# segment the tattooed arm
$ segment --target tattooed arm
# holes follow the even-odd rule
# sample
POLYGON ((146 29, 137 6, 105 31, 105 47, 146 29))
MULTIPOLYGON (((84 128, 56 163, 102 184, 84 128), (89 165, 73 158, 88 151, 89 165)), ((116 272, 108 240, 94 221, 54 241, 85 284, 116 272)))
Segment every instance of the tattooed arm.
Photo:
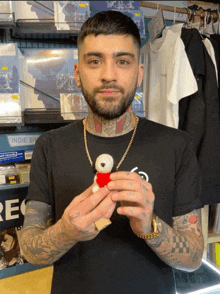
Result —
POLYGON ((164 262, 173 267, 177 269, 188 271, 192 271, 198 268, 201 264, 204 247, 204 242, 201 229, 201 210, 195 210, 191 212, 191 213, 176 217, 173 218, 173 228, 172 228, 160 219, 157 217, 161 226, 161 234, 157 238, 150 240, 146 240, 147 243, 151 248, 164 262))
POLYGON ((79 241, 85 241, 93 239, 98 235, 100 231, 96 230, 95 222, 101 218, 110 218, 115 208, 116 204, 111 199, 108 188, 100 188, 97 192, 93 193, 92 190, 93 185, 92 185, 81 194, 75 197, 65 210, 60 220, 52 225, 52 210, 51 206, 39 201, 29 201, 27 204, 24 224, 20 234, 19 243, 24 255, 28 262, 36 264, 51 264, 57 260, 79 241))
POLYGON ((58 221, 56 224, 52 225, 53 221, 52 214, 52 210, 51 206, 45 203, 36 201, 28 201, 26 208, 25 219, 23 227, 20 234, 19 243, 25 257, 28 262, 36 264, 51 264, 57 260, 73 246, 76 242, 70 239, 69 235, 62 221, 58 221))
MULTIPOLYGON (((204 243, 201 228, 201 219, 200 210, 194 210, 191 213, 173 218, 173 227, 171 227, 157 217, 157 219, 161 225, 162 232, 158 237, 145 241, 157 255, 167 264, 175 268, 188 271, 193 271, 201 265, 204 243)), ((121 205, 117 210, 119 214, 127 216, 130 220, 130 226, 134 233, 138 236, 142 234, 151 232, 152 216, 155 198, 151 184, 145 181, 137 174, 133 172, 126 172, 120 171, 110 174, 111 181, 107 185, 109 190, 112 191, 116 190, 117 192, 112 195, 113 201, 120 201, 121 205)))

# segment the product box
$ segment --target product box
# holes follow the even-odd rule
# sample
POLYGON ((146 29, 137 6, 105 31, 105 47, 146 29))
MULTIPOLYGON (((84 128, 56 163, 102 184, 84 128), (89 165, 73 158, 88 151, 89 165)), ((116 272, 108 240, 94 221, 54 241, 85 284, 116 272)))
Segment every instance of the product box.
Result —
POLYGON ((21 49, 22 56, 24 57, 23 62, 23 72, 21 76, 21 93, 25 98, 25 109, 34 108, 60 108, 60 100, 61 94, 80 93, 81 91, 76 84, 74 76, 74 64, 78 62, 78 49, 52 49, 48 50, 42 49, 21 49))
POLYGON ((132 103, 132 109, 135 113, 136 115, 140 117, 144 117, 146 116, 145 111, 145 101, 143 95, 143 91, 142 93, 140 88, 137 88, 134 99, 132 103))
POLYGON ((62 116, 64 120, 70 120, 83 119, 88 113, 88 107, 86 102, 84 98, 82 93, 69 93, 67 94, 62 94, 60 95, 61 115, 62 116))
POLYGON ((13 21, 12 6, 12 1, 0 1, 0 25, 2 21, 3 22, 11 22, 13 21))
POLYGON ((41 268, 45 267, 45 265, 34 265, 27 262, 25 258, 19 245, 19 241, 20 231, 23 225, 24 218, 25 212, 25 199, 27 195, 28 187, 14 188, 12 184, 11 188, 6 191, 3 186, 0 186, 0 251, 0 279, 41 268))
POLYGON ((54 12, 55 24, 57 28, 57 30, 72 30, 79 31, 82 25, 87 19, 90 15, 90 6, 89 1, 54 1, 54 12))
POLYGON ((0 44, 0 123, 22 123, 21 108, 19 74, 19 64, 18 51, 17 44, 8 44, 0 44))
POLYGON ((54 7, 53 5, 54 1, 12 1, 12 8, 15 14, 15 20, 27 20, 38 21, 47 20, 54 21, 54 7))
POLYGON ((145 36, 145 26, 144 17, 142 12, 140 9, 140 1, 91 1, 90 4, 90 15, 91 17, 95 15, 96 13, 100 11, 113 10, 119 11, 125 14, 130 17, 131 17, 138 27, 139 28, 140 36, 144 38, 145 36))

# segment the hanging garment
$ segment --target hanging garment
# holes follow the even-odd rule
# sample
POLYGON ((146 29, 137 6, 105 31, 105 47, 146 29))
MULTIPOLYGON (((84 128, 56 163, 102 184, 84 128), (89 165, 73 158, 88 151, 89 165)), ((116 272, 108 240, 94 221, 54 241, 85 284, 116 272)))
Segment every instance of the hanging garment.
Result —
POLYGON ((185 51, 184 45, 180 37, 179 30, 175 32, 171 29, 165 29, 162 37, 152 42, 148 41, 141 49, 141 55, 144 66, 144 75, 143 88, 147 101, 147 119, 172 127, 178 128, 179 115, 178 114, 179 102, 181 98, 188 96, 196 92, 198 89, 197 83, 185 51))
POLYGON ((214 51, 215 58, 217 67, 218 77, 218 87, 219 85, 219 77, 220 63, 219 65, 220 59, 219 53, 220 51, 220 45, 217 40, 216 40, 211 36, 215 36, 214 35, 210 35, 210 38, 209 39, 213 47, 214 51))
POLYGON ((179 105, 179 129, 183 130, 190 134, 193 140, 195 148, 195 152, 197 153, 202 139, 204 135, 205 127, 205 104, 202 85, 203 85, 203 78, 205 75, 205 67, 204 50, 204 46, 201 40, 201 37, 197 29, 192 29, 182 28, 181 37, 184 44, 186 53, 198 85, 198 91, 192 95, 191 95, 180 100, 179 105))
MULTIPOLYGON (((213 47, 215 51, 216 60, 218 71, 218 81, 220 81, 220 35, 214 34, 212 35, 210 35, 210 40, 212 43, 213 47)), ((219 100, 220 98, 220 86, 219 88, 219 100)), ((219 106, 220 104, 220 99, 219 101, 219 106)))
POLYGON ((181 37, 185 45, 185 49, 194 73, 196 76, 198 84, 198 93, 180 101, 179 110, 181 114, 183 108, 184 116, 180 116, 180 124, 179 128, 188 132, 195 141, 197 156, 202 172, 202 181, 203 181, 201 197, 203 204, 211 204, 220 203, 220 134, 219 111, 219 101, 215 67, 210 56, 207 51, 199 32, 195 29, 188 30, 183 27, 181 37), (199 136, 195 134, 199 130, 199 136), (199 101, 201 101, 201 106, 199 105, 199 101), (201 122, 202 128, 199 127, 201 122))
POLYGON ((202 40, 206 48, 208 53, 210 56, 215 67, 216 75, 217 83, 218 85, 218 70, 216 60, 214 49, 211 42, 208 38, 206 38, 202 40))

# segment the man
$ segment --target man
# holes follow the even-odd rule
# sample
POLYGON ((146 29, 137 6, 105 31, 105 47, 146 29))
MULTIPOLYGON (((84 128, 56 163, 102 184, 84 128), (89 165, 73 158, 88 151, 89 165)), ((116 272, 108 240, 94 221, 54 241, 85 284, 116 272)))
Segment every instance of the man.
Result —
POLYGON ((45 133, 37 140, 32 160, 31 179, 27 200, 27 207, 24 225, 21 235, 20 245, 27 260, 32 263, 41 264, 54 264, 54 273, 52 285, 52 293, 85 293, 98 294, 118 293, 122 294, 155 293, 176 293, 172 267, 192 272, 200 266, 203 252, 203 240, 201 229, 200 209, 202 206, 199 201, 200 181, 197 163, 189 136, 181 131, 151 122, 143 118, 137 118, 132 111, 131 105, 136 89, 142 82, 143 65, 139 63, 140 38, 138 28, 130 18, 117 11, 99 12, 86 21, 82 27, 78 38, 79 62, 75 67, 75 77, 77 84, 81 88, 90 110, 89 114, 84 121, 77 121, 62 128, 45 133), (113 157, 116 167, 111 176, 111 181, 104 187, 92 194, 94 174, 93 170, 95 159, 105 152, 113 157), (97 221, 110 218, 112 223, 104 228, 97 226, 97 221))

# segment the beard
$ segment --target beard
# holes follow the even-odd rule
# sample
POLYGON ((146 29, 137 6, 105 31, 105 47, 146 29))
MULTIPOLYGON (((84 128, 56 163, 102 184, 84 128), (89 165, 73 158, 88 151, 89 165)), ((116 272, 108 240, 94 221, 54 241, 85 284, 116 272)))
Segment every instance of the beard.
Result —
POLYGON ((112 83, 113 84, 107 84, 100 87, 95 87, 92 91, 91 93, 87 91, 83 84, 81 79, 80 78, 82 92, 86 101, 90 108, 93 113, 107 120, 111 120, 119 117, 123 114, 125 113, 132 103, 132 102, 134 98, 137 87, 137 85, 138 81, 136 79, 136 82, 133 87, 125 96, 125 92, 123 88, 112 83), (112 89, 110 88, 116 89, 120 91, 122 95, 119 102, 115 104, 114 101, 120 98, 111 97, 111 96, 107 97, 107 96, 99 100, 96 96, 99 91, 103 89, 112 89), (102 105, 103 99, 106 104, 108 104, 108 107, 105 107, 102 105), (115 105, 110 105, 110 102, 114 103, 114 104, 115 105))

